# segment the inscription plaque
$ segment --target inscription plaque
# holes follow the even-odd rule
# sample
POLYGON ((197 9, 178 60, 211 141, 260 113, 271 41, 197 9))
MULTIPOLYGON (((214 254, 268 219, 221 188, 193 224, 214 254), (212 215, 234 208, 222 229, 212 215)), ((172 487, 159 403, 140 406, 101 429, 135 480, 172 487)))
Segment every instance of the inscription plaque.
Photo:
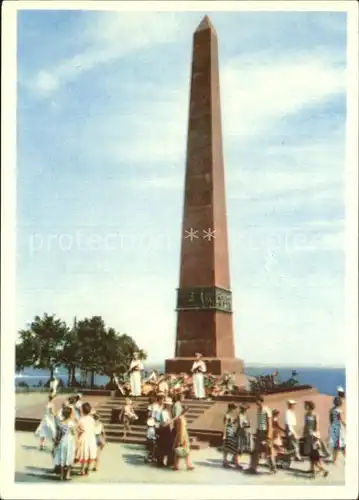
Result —
POLYGON ((228 290, 222 289, 218 287, 193 287, 195 288, 178 289, 177 298, 177 311, 184 310, 214 310, 232 313, 232 293, 228 290))

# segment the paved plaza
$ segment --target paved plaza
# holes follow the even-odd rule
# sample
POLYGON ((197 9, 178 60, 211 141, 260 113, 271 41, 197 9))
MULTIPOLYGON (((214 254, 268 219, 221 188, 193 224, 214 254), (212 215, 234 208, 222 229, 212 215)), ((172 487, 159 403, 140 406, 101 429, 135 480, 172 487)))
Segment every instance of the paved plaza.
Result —
MULTIPOLYGON (((16 394, 16 417, 35 418, 41 419, 43 416, 45 407, 48 401, 48 392, 42 392, 38 393, 34 392, 28 393, 20 393, 16 394)), ((92 407, 96 408, 105 402, 110 397, 98 396, 86 396, 86 401, 90 403, 92 407)), ((66 401, 71 394, 65 394, 60 392, 53 402, 56 411, 60 409, 62 403, 66 401)))
MULTIPOLYGON (((305 472, 308 468, 308 462, 300 463, 294 463, 291 470, 281 470, 275 475, 270 474, 264 466, 259 468, 259 474, 252 476, 235 470, 223 469, 221 465, 221 455, 215 448, 209 448, 192 452, 192 460, 196 469, 192 471, 175 471, 164 469, 160 469, 144 463, 144 447, 135 445, 107 443, 102 455, 99 471, 84 477, 74 475, 72 483, 158 483, 196 484, 253 485, 263 484, 276 485, 344 485, 344 465, 342 461, 336 466, 328 464, 330 473, 327 478, 319 477, 313 479, 305 472)), ((16 432, 16 455, 15 482, 50 482, 57 481, 57 477, 49 472, 53 468, 50 446, 42 452, 38 449, 38 439, 32 432, 16 432)), ((248 459, 244 459, 243 464, 247 463, 248 459)))

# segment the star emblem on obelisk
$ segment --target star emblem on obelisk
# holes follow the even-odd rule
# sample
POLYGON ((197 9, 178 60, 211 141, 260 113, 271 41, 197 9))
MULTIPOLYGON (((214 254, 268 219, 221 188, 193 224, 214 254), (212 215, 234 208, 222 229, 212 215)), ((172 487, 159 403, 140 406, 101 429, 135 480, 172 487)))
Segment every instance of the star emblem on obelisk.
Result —
POLYGON ((211 240, 216 238, 215 234, 216 232, 216 230, 212 230, 211 228, 208 228, 208 230, 203 230, 204 235, 203 238, 204 239, 208 239, 208 241, 212 241, 211 240))
POLYGON ((190 239, 190 241, 192 241, 197 238, 199 238, 198 234, 197 236, 198 230, 194 230, 193 228, 190 228, 190 230, 185 230, 185 234, 186 233, 185 239, 190 239))

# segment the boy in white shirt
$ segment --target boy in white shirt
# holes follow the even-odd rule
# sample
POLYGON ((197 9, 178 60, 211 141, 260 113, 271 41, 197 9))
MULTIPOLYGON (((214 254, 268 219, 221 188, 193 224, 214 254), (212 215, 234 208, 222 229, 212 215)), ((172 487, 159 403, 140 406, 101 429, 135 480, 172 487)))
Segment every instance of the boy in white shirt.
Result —
POLYGON ((294 410, 296 404, 296 400, 287 400, 287 409, 285 413, 285 430, 286 434, 288 451, 294 451, 296 460, 302 461, 299 450, 299 440, 296 431, 296 416, 294 410))

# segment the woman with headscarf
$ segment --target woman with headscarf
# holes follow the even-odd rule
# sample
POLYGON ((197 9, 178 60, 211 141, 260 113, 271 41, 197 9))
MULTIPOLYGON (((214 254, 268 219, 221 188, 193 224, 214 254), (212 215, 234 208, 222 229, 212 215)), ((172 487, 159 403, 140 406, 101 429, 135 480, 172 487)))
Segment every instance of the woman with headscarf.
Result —
POLYGON ((346 446, 345 437, 345 431, 346 423, 343 417, 342 405, 343 405, 342 399, 340 397, 336 396, 333 401, 333 406, 330 411, 329 416, 330 426, 329 439, 331 447, 333 451, 333 463, 336 464, 339 452, 342 452, 345 457, 345 450, 346 446))
POLYGON ((193 364, 191 371, 193 375, 193 389, 195 398, 200 399, 205 399, 204 377, 204 373, 207 371, 205 362, 202 359, 202 353, 196 353, 196 359, 193 364))
POLYGON ((141 396, 142 389, 141 378, 141 373, 144 369, 143 363, 139 358, 139 353, 135 352, 133 355, 133 359, 130 364, 129 371, 131 390, 131 396, 136 397, 141 396))

